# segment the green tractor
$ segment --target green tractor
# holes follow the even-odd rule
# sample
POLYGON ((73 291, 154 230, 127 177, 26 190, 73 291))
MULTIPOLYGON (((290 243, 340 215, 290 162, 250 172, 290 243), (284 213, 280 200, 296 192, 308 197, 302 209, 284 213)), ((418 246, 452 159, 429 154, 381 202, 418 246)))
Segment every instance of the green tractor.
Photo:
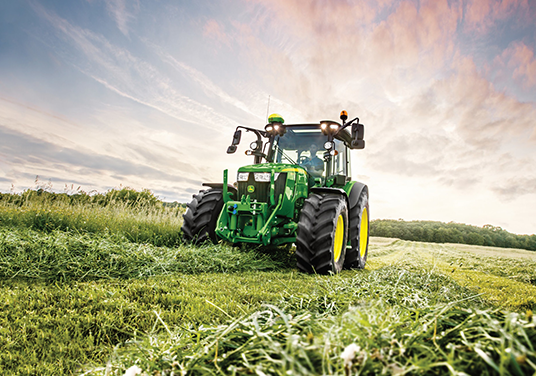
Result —
POLYGON ((235 185, 228 185, 228 171, 224 170, 223 183, 203 183, 210 188, 194 196, 184 216, 183 236, 186 241, 196 244, 209 240, 216 243, 222 240, 236 245, 249 243, 264 246, 281 246, 295 244, 298 269, 303 272, 320 274, 337 273, 344 268, 364 268, 368 252, 369 232, 369 215, 368 188, 365 184, 350 180, 350 149, 363 149, 365 145, 364 138, 364 128, 357 117, 349 122, 347 112, 342 110, 340 118, 342 123, 328 120, 310 124, 286 124, 280 115, 274 114, 269 117, 269 123, 261 130, 241 126, 237 127, 227 153, 234 153, 241 139, 242 130, 253 133, 257 137, 245 154, 254 157, 254 164, 239 168, 235 185))

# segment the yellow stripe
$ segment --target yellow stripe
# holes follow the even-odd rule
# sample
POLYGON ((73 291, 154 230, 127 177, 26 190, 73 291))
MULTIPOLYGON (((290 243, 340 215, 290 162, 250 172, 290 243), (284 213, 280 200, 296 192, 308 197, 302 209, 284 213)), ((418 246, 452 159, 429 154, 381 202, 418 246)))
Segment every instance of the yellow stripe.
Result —
POLYGON ((287 168, 281 171, 282 172, 296 172, 303 171, 302 169, 294 168, 287 168))

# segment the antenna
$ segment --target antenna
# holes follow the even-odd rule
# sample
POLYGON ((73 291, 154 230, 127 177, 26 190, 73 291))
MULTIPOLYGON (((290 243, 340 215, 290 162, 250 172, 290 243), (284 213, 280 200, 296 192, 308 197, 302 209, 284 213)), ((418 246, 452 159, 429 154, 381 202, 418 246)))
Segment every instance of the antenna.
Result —
POLYGON ((266 122, 268 122, 269 112, 270 100, 270 96, 269 94, 267 108, 266 118, 266 122))

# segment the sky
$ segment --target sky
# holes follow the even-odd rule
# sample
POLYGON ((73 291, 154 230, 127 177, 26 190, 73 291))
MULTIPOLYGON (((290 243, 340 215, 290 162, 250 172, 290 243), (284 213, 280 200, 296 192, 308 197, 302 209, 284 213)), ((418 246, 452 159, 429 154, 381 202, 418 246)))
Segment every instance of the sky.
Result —
POLYGON ((482 226, 488 223, 518 234, 536 234, 536 0, 210 0, 187 1, 173 0, 24 0, 0 2, 0 192, 17 192, 44 185, 58 192, 93 191, 103 192, 115 188, 149 189, 165 201, 189 202, 204 182, 221 182, 224 168, 235 177, 237 168, 253 162, 244 153, 250 140, 245 135, 236 155, 225 154, 237 125, 263 129, 268 112, 281 114, 287 123, 317 122, 324 119, 337 120, 342 109, 365 124, 366 149, 352 151, 352 178, 369 186, 371 219, 437 220, 482 226))

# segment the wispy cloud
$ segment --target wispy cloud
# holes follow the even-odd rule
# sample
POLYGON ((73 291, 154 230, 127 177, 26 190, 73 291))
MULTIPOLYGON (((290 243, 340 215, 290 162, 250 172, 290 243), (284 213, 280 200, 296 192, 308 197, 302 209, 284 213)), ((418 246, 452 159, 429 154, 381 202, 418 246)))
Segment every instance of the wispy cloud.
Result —
POLYGON ((82 72, 121 96, 151 107, 179 120, 197 124, 200 119, 204 119, 201 126, 209 127, 218 133, 222 131, 222 127, 233 128, 238 124, 234 121, 219 113, 209 106, 198 102, 178 92, 172 79, 158 70, 155 66, 135 56, 127 50, 112 44, 102 36, 73 25, 66 20, 39 5, 35 5, 37 13, 50 22, 58 33, 58 37, 69 44, 79 55, 57 51, 63 54, 65 59, 82 72))
POLYGON ((0 123, 0 146, 6 159, 16 168, 21 163, 26 171, 34 169, 38 175, 43 169, 59 169, 75 179, 83 175, 87 175, 101 178, 106 175, 126 180, 134 177, 139 180, 152 181, 158 180, 165 181, 172 181, 197 185, 201 184, 199 180, 194 180, 184 177, 185 173, 191 167, 182 165, 183 171, 177 169, 177 163, 174 168, 176 175, 150 166, 111 156, 101 155, 92 151, 74 149, 53 143, 11 130, 8 130, 0 123), (25 159, 20 158, 18 150, 26 150, 25 159))
POLYGON ((135 15, 139 10, 139 1, 137 0, 130 1, 122 0, 105 0, 106 6, 109 13, 114 19, 119 29, 124 35, 129 36, 129 28, 128 23, 135 19, 135 15), (131 12, 128 8, 133 9, 131 12))
POLYGON ((161 58, 175 69, 186 74, 202 88, 206 92, 210 95, 216 96, 219 99, 226 103, 230 104, 246 113, 255 117, 261 120, 265 120, 256 113, 252 112, 248 106, 240 100, 230 95, 215 84, 205 75, 192 67, 176 59, 163 51, 159 47, 152 45, 154 50, 158 53, 161 58))
POLYGON ((209 19, 205 24, 203 28, 203 36, 214 39, 218 42, 227 46, 230 46, 230 39, 229 35, 225 32, 224 28, 217 20, 213 19, 209 19))

